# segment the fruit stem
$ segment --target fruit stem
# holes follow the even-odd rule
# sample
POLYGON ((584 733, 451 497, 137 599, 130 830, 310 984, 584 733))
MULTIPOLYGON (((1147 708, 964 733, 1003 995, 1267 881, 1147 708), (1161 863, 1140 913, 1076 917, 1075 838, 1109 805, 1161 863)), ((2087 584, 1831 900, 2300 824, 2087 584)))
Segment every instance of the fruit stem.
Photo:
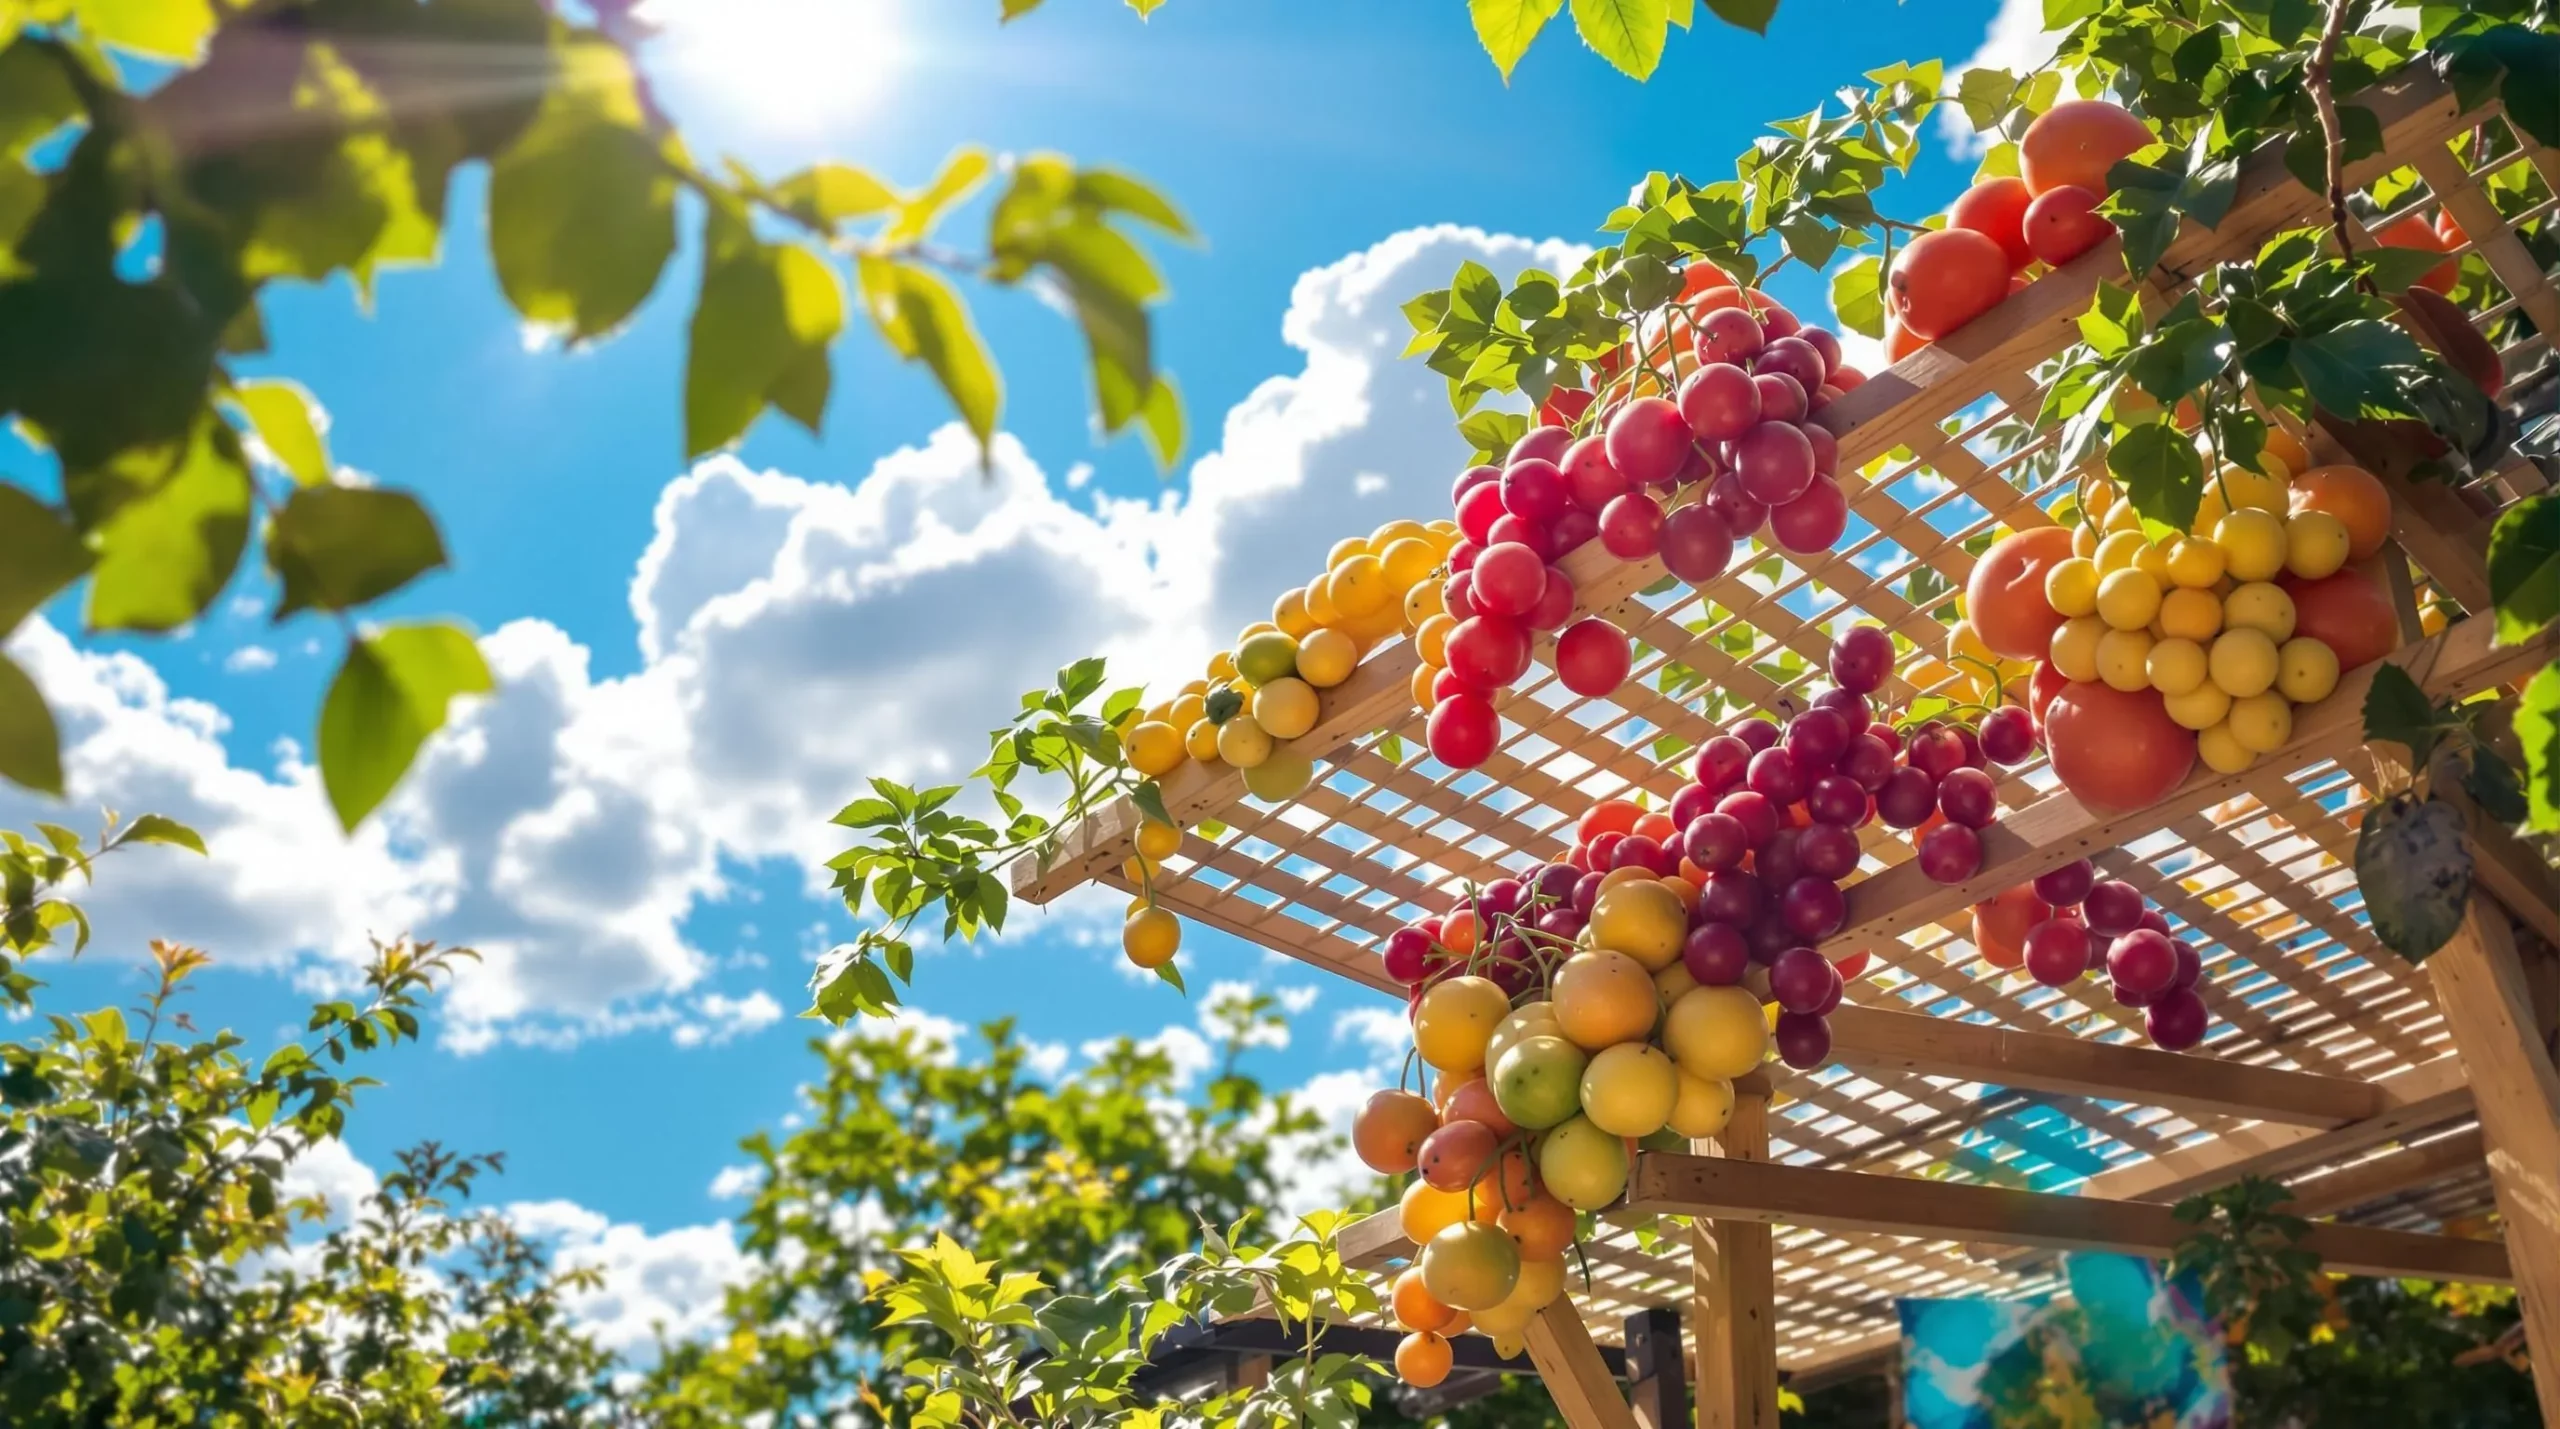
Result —
POLYGON ((1988 706, 1978 703, 1958 703, 1952 707, 1957 710, 1973 709, 1988 712, 2007 702, 2001 672, 1995 664, 1961 652, 1950 654, 1949 663, 1974 666, 1987 676, 1996 704, 1988 706))

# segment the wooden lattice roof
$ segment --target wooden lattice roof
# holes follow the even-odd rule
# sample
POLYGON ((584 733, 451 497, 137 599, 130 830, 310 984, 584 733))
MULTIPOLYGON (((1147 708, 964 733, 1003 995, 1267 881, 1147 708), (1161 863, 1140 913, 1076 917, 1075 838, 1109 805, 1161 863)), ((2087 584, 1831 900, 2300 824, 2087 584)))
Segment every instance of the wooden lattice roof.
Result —
MULTIPOLYGON (((2259 1169, 2296 1177, 2308 1207, 2394 1229, 2431 1231, 2485 1213, 2491 1202, 2469 1095, 2426 971, 2380 949, 2368 931, 2351 866, 2355 828, 2378 777, 2359 716, 2370 668, 2297 716, 2290 744, 2240 775, 2199 771, 2161 806, 2119 817, 2086 810, 2039 763, 2001 773, 2004 821, 1986 834, 1983 871, 1958 886, 1929 882, 1899 837, 1870 826, 1863 876, 1849 891, 1850 924, 1824 951, 1876 954, 1834 1026, 1839 1062, 1809 1075, 1770 1065, 1769 1157, 1784 1164, 2157 1201, 2259 1169), (1986 965, 1970 945, 1963 914, 1977 899, 2083 855, 2138 887, 2205 951, 2212 1037, 2188 1058, 2141 1051, 2138 1018, 2091 982, 2060 992, 1986 965)), ((2073 344, 2098 284, 2124 273, 2110 242, 1825 408, 1854 518, 1838 549, 1810 559, 1764 551, 1700 590, 1666 581, 1660 561, 1621 562, 1594 543, 1564 559, 1584 612, 1606 615, 1641 642, 1635 677, 1605 699, 1571 695, 1542 664, 1505 701, 1506 741, 1481 769, 1454 772, 1430 760, 1408 691, 1415 654, 1390 642, 1332 691, 1302 748, 1321 751, 1314 786, 1278 807, 1247 802, 1233 770, 1187 764, 1164 782, 1175 819, 1225 827, 1187 840, 1154 891, 1176 913, 1392 994, 1373 948, 1401 923, 1453 906, 1462 889, 1564 855, 1583 809, 1634 788, 1666 801, 1710 725, 1807 697, 1837 621, 1870 620, 1935 651, 1984 536, 2051 522, 2049 507, 2078 480, 2030 430, 2043 367, 2073 344)), ((2414 73, 2362 97, 2383 124, 2384 153, 2348 167, 2356 188, 2391 178, 2391 212, 2453 211, 2495 280, 2482 328, 2520 308, 2544 334, 2560 330, 2560 294, 2514 230, 2552 222, 2560 156, 2522 138, 2476 168, 2467 136, 2504 122, 2414 73), (2483 170, 2529 164, 2538 201, 2521 219, 2489 208, 2483 170)), ((2050 1288, 2049 1256, 1871 1231, 1787 1227, 1776 1238, 1780 1363, 1809 1371, 1893 1342, 1896 1297, 2023 1294, 2050 1288)), ((2433 695, 2468 695, 2521 679, 2553 658, 2553 637, 2500 647, 2491 636, 2483 558, 2490 513, 2384 470, 2397 498, 2399 547, 2417 564, 2399 662, 2433 695), (2415 602, 2427 588, 2471 615, 2422 641, 2415 602)), ((2182 233, 2142 296, 2161 307, 2213 263, 2253 255, 2272 233, 2325 223, 2326 206, 2268 154, 2247 165, 2224 224, 2182 233)), ((1592 1289, 1573 1288, 1592 1335, 1612 1341, 1629 1310, 1691 1298, 1690 1233, 1629 1226, 1620 1216, 1590 1251, 1592 1289)), ((1041 902, 1091 878, 1118 886, 1135 814, 1124 806, 1088 821, 1046 870, 1019 869, 1017 894, 1041 902)), ((2491 849, 2481 876, 2516 917, 2560 943, 2545 864, 2491 849)), ((1379 1266, 1410 1252, 1389 1222, 1368 1223, 1346 1244, 1379 1266)), ((2548 338, 2535 334, 2502 351, 2510 381, 2553 369, 2548 338)), ((2485 486, 2502 503, 2542 489, 2539 471, 2514 458, 2485 486)), ((2297 431, 2320 460, 2348 459, 2330 433, 2297 431)), ((1902 671, 1881 697, 1920 696, 1902 671)))

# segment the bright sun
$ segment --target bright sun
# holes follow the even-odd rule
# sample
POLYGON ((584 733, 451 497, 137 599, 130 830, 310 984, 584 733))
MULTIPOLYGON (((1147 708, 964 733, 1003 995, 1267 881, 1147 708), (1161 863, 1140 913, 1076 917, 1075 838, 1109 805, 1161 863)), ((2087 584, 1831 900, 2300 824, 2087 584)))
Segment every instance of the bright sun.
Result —
POLYGON ((663 31, 657 46, 663 63, 681 80, 751 114, 760 125, 797 130, 817 130, 864 114, 882 97, 902 59, 898 0, 648 0, 642 13, 663 31))

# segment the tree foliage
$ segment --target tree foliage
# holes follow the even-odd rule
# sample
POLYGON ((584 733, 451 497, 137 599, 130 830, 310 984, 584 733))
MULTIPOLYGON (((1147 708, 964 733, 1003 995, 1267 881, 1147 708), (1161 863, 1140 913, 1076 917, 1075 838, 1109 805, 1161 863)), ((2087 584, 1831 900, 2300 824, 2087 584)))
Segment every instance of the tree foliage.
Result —
POLYGON ((949 1325, 930 1316, 896 1317, 877 1291, 912 1270, 896 1252, 948 1231, 1011 1276, 1032 1276, 1053 1295, 1095 1296, 1196 1246, 1202 1225, 1228 1225, 1272 1204, 1279 1195, 1283 1145, 1316 1145, 1314 1118, 1239 1069, 1242 1054, 1281 1025, 1276 1005, 1265 995, 1227 995, 1205 1004, 1218 1059, 1193 1097, 1164 1050, 1118 1039, 1072 1075, 1044 1084, 1010 1022, 984 1026, 985 1057, 962 1062, 952 1047, 912 1027, 867 1022, 811 1044, 822 1066, 803 1090, 802 1126, 780 1139, 761 1133, 744 1143, 759 1180, 740 1222, 751 1271, 725 1297, 725 1335, 703 1344, 670 1345, 635 1402, 652 1424, 723 1425, 752 1412, 814 1415, 901 1402, 899 1367, 917 1355, 949 1351, 949 1325))
MULTIPOLYGON (((971 318, 961 284, 1035 288, 1072 313, 1084 337, 1102 430, 1138 429, 1169 468, 1183 440, 1179 400, 1154 360, 1149 313, 1165 286, 1137 235, 1192 236, 1179 211, 1138 179, 1045 153, 1006 157, 965 146, 913 191, 836 161, 777 178, 699 159, 658 105, 633 52, 646 33, 624 0, 595 4, 581 22, 538 0, 7 0, 0 4, 0 413, 54 458, 51 486, 0 482, 0 636, 84 578, 88 630, 162 634, 188 626, 231 586, 256 542, 281 590, 272 614, 336 616, 346 645, 319 719, 318 760, 333 808, 350 829, 386 797, 457 696, 487 691, 491 677, 469 635, 451 623, 370 628, 366 613, 449 561, 436 521, 415 494, 351 482, 334 467, 319 406, 298 383, 239 370, 269 353, 262 303, 276 284, 348 278, 366 301, 385 271, 437 261, 455 174, 486 166, 489 254, 505 296, 526 322, 578 345, 606 339, 658 290, 678 247, 679 196, 693 200, 701 265, 680 392, 687 457, 735 444, 769 408, 817 432, 832 389, 832 345, 847 324, 846 283, 880 342, 930 373, 983 444, 1002 418, 1002 379, 971 318), (946 236, 957 209, 991 191, 983 245, 971 252, 946 236)), ((58 728, 27 673, 0 655, 0 778, 61 794, 58 728)))
MULTIPOLYGON (((312 1245, 294 1242, 326 1207, 289 1189, 290 1164, 342 1130, 364 1079, 347 1062, 418 1035, 421 1000, 466 952, 400 942, 377 947, 362 997, 314 1006, 304 1036, 255 1059, 234 1033, 199 1034, 181 1003, 209 956, 192 946, 154 941, 152 988, 137 1006, 43 1017, 39 1036, 0 1044, 0 1416, 13 1426, 426 1426, 473 1420, 531 1426, 582 1423, 608 1358, 570 1324, 563 1295, 591 1284, 592 1272, 558 1270, 502 1218, 457 1207, 498 1157, 456 1155, 431 1144, 408 1151, 351 1220, 312 1245)), ((192 830, 148 815, 87 845, 69 830, 45 827, 46 846, 9 834, 0 863, 9 890, 7 996, 30 1013, 41 985, 23 967, 63 927, 85 942, 86 923, 60 888, 109 853, 151 842, 203 851, 192 830)))

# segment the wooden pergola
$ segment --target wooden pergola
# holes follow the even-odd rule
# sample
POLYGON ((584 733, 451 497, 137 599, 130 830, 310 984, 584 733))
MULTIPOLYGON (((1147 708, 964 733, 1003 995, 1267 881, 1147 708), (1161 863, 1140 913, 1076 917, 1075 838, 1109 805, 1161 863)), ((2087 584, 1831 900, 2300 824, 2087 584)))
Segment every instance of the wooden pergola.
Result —
MULTIPOLYGON (((1588 1256, 1593 1279, 1532 1324, 1530 1353, 1570 1424, 1609 1427, 1675 1418, 1659 1393, 1628 1399, 1598 1348, 1648 1309, 1678 1312, 1704 1425, 1774 1429, 1780 1369, 1809 1379, 1876 1362, 1898 1343, 1897 1298, 2028 1294, 2054 1288, 2050 1247, 2165 1255, 2182 1234, 2169 1203, 2252 1172, 2287 1177, 2331 1269, 2517 1285, 2545 1419, 2560 1425, 2560 954, 2560 884, 2542 853, 2475 818, 2480 890, 2456 939, 2420 967, 2383 950, 2369 932, 2350 863, 2359 814, 2401 771, 2361 733, 2370 667, 2297 716, 2289 744, 2241 775, 2199 770, 2161 805, 2125 816, 2087 810, 2037 764, 2001 775, 2004 812, 1977 876, 1952 886, 1929 882, 1898 837, 1869 828, 1866 873, 1849 891, 1850 924, 1824 951, 1876 955, 1834 1019, 1835 1064, 1809 1074, 1772 1064, 1746 1083, 1730 1128, 1690 1154, 1644 1154, 1588 1256), (2155 1051, 2095 981, 2057 992, 1980 961, 1963 922, 1972 903, 2081 856, 2136 885, 2205 949, 2213 1035, 2192 1054, 2155 1051), (2447 1232, 2495 1212, 2498 1239, 2447 1232), (1656 1231, 1664 1213, 1696 1218, 1686 1234, 1656 1231)), ((1856 518, 1838 550, 1654 593, 1660 562, 1621 563, 1593 542, 1565 559, 1581 602, 1641 641, 1636 676, 1608 698, 1576 698, 1541 667, 1508 698, 1504 747, 1478 771, 1448 771, 1422 751, 1410 644, 1389 643, 1332 691, 1301 747, 1318 756, 1317 782, 1284 806, 1250 804, 1235 770, 1186 763, 1163 786, 1176 821, 1225 825, 1215 838, 1190 835, 1154 892, 1182 916, 1395 995, 1372 948, 1400 923, 1452 906, 1461 889, 1563 855, 1583 809, 1634 788, 1667 800, 1706 721, 1656 677, 1673 662, 1763 710, 1803 697, 1839 615, 1879 622, 1933 651, 1978 533, 2052 523, 2046 509, 2077 480, 2027 428, 2040 400, 2039 370, 2072 345, 2098 283, 2124 275, 2111 241, 1824 409, 1856 518), (1778 657, 1791 649, 1812 668, 1790 676, 1778 657)), ((2420 181, 2387 207, 2454 213, 2499 290, 2482 324, 2519 309, 2539 331, 2503 351, 2512 398, 2526 376, 2552 381, 2560 293, 2510 225, 2553 221, 2560 157, 2529 142, 2475 170, 2470 136, 2505 122, 2416 71, 2357 98, 2382 121, 2385 151, 2348 168, 2354 187, 2412 167, 2420 181), (2523 161, 2540 176, 2539 206, 2502 219, 2482 186, 2486 171, 2523 161)), ((2394 492, 2396 545, 2383 552, 2403 607, 2405 645, 2390 658, 2435 697, 2511 686, 2560 655, 2560 630, 2497 644, 2484 564, 2493 514, 2443 485, 2409 482, 2406 458, 2317 429, 2298 432, 2319 460, 2365 464, 2394 492), (2432 638, 2420 633, 2421 580, 2467 613, 2432 638)), ((2225 222, 2182 232, 2142 293, 2161 308, 2214 263, 2251 256, 2274 232, 2326 223, 2326 206, 2267 152, 2246 165, 2225 222)), ((1017 866, 1016 895, 1040 903, 1095 878, 1120 888, 1136 814, 1124 805, 1077 826, 1046 870, 1017 866)), ((1413 1253, 1388 1212, 1346 1232, 1345 1254, 1384 1273, 1413 1253)), ((2485 483, 2500 504, 2543 489, 2540 472, 2515 458, 2485 483)), ((1885 699, 1924 694, 1897 676, 1885 699)))

